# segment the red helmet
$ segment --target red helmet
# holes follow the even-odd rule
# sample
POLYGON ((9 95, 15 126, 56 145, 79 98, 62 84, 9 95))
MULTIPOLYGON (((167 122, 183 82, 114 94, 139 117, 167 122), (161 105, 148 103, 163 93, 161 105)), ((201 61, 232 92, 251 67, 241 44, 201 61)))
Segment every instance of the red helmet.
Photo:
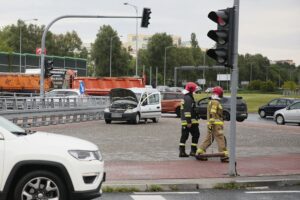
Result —
POLYGON ((212 89, 212 93, 218 95, 218 97, 222 98, 223 96, 223 89, 219 86, 217 86, 212 89))
POLYGON ((188 82, 185 87, 185 91, 186 90, 192 93, 196 91, 197 87, 198 87, 197 84, 196 84, 193 82, 188 82))

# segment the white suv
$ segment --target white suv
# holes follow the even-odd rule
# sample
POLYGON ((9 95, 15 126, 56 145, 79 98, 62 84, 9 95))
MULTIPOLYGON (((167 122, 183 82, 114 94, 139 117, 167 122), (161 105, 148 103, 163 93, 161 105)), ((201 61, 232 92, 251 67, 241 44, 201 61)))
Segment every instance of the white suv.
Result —
POLYGON ((101 196, 101 186, 105 179, 104 164, 101 154, 96 145, 84 140, 66 136, 41 132, 28 132, 2 117, 0 117, 0 200, 75 200, 80 199, 88 200, 101 196))

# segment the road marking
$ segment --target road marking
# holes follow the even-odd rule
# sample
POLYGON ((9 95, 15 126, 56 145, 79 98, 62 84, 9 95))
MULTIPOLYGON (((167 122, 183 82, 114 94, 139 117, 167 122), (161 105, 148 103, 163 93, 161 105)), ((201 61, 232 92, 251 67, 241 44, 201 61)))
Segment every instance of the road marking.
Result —
POLYGON ((249 191, 244 193, 251 194, 270 194, 275 193, 273 194, 278 193, 300 193, 300 191, 249 191))
POLYGON ((166 199, 159 195, 131 195, 131 199, 132 198, 135 200, 166 200, 166 199))
POLYGON ((134 194, 139 195, 158 195, 173 194, 198 194, 201 192, 134 192, 134 194))

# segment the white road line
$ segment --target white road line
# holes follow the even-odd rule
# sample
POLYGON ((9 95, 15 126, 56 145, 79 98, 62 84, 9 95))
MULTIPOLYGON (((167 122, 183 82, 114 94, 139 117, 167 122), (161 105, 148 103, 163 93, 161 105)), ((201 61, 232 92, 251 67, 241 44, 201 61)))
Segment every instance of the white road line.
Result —
POLYGON ((131 195, 131 199, 132 198, 135 200, 166 200, 166 199, 159 195, 131 195))
POLYGON ((134 192, 135 195, 158 195, 173 194, 199 194, 199 192, 134 192))
POLYGON ((300 193, 300 191, 295 191, 291 190, 293 191, 249 191, 244 193, 251 194, 270 194, 275 193, 273 194, 278 193, 300 193))

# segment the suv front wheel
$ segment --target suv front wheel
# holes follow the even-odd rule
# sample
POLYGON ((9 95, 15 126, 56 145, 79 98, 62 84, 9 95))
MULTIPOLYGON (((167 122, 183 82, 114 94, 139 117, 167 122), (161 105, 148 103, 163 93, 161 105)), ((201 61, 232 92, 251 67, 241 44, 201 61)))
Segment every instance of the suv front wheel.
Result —
POLYGON ((67 200, 67 191, 65 185, 61 179, 55 174, 51 172, 47 171, 41 171, 33 171, 28 173, 24 176, 17 182, 16 187, 14 191, 14 200, 29 200, 50 199, 67 200))
POLYGON ((266 116, 266 114, 264 110, 260 110, 259 113, 259 114, 261 118, 265 118, 266 116))
POLYGON ((284 117, 283 116, 279 114, 280 115, 277 115, 275 119, 276 123, 280 125, 284 125, 285 123, 284 117))

